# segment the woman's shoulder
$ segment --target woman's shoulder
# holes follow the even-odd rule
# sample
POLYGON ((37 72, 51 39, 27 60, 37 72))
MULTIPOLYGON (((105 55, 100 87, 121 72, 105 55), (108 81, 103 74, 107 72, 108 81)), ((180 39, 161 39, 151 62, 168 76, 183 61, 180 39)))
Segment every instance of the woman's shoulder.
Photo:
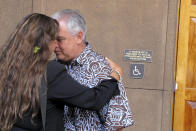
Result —
POLYGON ((47 77, 48 81, 50 81, 54 79, 60 74, 64 72, 66 72, 66 70, 65 65, 62 64, 55 60, 52 60, 48 62, 47 67, 47 77))

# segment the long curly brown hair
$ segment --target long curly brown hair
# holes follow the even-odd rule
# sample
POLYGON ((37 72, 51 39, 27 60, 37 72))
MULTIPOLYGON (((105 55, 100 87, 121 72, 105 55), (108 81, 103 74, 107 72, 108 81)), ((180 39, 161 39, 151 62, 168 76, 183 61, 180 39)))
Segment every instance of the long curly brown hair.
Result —
POLYGON ((49 49, 49 44, 52 40, 56 40, 57 35, 58 31, 58 25, 57 21, 49 17, 42 14, 34 13, 25 17, 18 25, 15 30, 11 35, 5 45, 0 52, 0 131, 6 131, 10 130, 18 118, 22 118, 24 114, 28 110, 32 110, 32 118, 34 118, 38 113, 40 109, 39 92, 40 85, 42 77, 45 73, 48 60, 52 52, 49 49), (40 48, 36 53, 35 48, 40 48))

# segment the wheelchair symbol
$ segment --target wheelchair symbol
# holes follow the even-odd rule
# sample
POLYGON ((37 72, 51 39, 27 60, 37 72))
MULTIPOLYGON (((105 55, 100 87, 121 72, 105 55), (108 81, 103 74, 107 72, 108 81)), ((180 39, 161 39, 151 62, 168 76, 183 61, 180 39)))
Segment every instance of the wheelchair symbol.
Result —
POLYGON ((139 69, 137 69, 137 66, 134 66, 133 75, 138 76, 142 74, 140 72, 139 69))

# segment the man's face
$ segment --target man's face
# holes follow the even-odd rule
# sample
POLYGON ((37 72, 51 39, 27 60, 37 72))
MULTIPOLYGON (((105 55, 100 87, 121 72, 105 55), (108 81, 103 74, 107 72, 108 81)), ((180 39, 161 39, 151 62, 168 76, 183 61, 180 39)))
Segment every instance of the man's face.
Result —
POLYGON ((66 62, 71 61, 75 58, 77 57, 78 53, 78 43, 77 36, 72 36, 68 31, 65 23, 61 21, 59 21, 59 34, 58 38, 57 42, 58 40, 58 45, 56 49, 55 48, 55 53, 58 59, 66 62))

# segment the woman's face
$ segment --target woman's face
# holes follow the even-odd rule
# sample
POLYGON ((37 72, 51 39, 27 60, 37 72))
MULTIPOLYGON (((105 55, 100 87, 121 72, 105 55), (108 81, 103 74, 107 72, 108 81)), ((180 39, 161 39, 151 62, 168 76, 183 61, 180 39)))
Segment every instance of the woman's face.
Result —
POLYGON ((59 45, 57 45, 57 40, 54 40, 50 41, 49 45, 49 49, 51 53, 54 52, 55 48, 59 45))

